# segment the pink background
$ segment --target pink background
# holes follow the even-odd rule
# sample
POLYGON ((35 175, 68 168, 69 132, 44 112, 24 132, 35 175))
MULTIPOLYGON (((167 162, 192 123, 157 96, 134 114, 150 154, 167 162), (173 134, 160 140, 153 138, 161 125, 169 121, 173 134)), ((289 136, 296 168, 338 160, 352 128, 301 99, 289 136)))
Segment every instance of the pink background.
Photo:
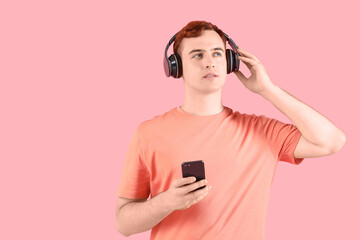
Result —
MULTIPOLYGON (((183 103, 183 79, 166 78, 162 64, 166 44, 175 33, 192 20, 207 20, 218 26, 246 51, 252 53, 261 61, 273 82, 324 115, 345 132, 347 139, 345 146, 336 154, 319 158, 308 158, 299 166, 281 162, 278 166, 272 187, 266 229, 266 240, 335 239, 360 239, 358 228, 360 211, 358 138, 359 134, 359 24, 360 20, 357 1, 308 1, 288 1, 159 1, 155 2, 114 1, 1 1, 0 6, 0 128, 0 187, 1 191, 0 218, 1 224, 0 239, 149 239, 150 231, 124 238, 115 228, 115 206, 122 165, 131 135, 140 123, 183 103)), ((223 89, 223 104, 243 113, 265 114, 287 123, 291 121, 268 101, 246 89, 232 72, 223 89)), ((240 69, 249 77, 248 69, 241 63, 240 69)), ((172 44, 168 54, 172 53, 172 44)))

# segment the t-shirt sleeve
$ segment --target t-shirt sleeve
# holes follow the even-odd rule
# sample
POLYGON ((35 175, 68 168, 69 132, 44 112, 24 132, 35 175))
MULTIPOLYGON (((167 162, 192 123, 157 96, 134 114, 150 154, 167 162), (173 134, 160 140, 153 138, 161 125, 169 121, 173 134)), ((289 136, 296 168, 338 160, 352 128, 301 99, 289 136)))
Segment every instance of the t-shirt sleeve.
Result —
POLYGON ((291 124, 287 124, 273 118, 271 118, 261 115, 260 118, 262 122, 263 128, 269 145, 273 153, 277 158, 278 161, 282 161, 287 162, 298 165, 302 162, 304 158, 295 158, 293 155, 297 144, 301 136, 301 133, 295 125, 291 124))
POLYGON ((144 162, 145 159, 141 143, 139 127, 137 127, 133 134, 127 149, 125 158, 123 166, 121 173, 120 183, 117 194, 119 197, 139 199, 147 199, 150 193, 150 175, 148 170, 144 162))

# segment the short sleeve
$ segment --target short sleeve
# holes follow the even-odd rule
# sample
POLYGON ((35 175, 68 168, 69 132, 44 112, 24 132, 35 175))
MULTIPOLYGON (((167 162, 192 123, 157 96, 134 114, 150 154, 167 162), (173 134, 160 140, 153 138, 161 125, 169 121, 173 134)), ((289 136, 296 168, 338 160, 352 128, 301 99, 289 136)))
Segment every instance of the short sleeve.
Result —
POLYGON ((139 127, 137 127, 133 134, 126 152, 126 154, 121 174, 120 184, 118 190, 118 196, 126 198, 147 199, 150 193, 150 175, 146 166, 144 163, 144 156, 140 140, 140 136, 139 127))
POLYGON ((287 162, 298 165, 302 162, 304 158, 295 158, 293 155, 297 144, 301 136, 301 133, 295 125, 291 124, 286 124, 280 121, 273 118, 269 118, 263 115, 260 116, 260 117, 267 140, 270 147, 273 153, 277 158, 278 161, 282 161, 287 162))

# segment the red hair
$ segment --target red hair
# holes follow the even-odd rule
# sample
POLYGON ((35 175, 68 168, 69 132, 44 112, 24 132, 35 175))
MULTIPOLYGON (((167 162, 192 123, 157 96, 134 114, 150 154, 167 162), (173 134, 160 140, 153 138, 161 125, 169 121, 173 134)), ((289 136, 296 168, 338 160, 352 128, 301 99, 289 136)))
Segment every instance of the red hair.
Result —
POLYGON ((212 23, 205 21, 191 21, 184 27, 178 32, 175 38, 173 48, 173 52, 178 54, 180 56, 179 50, 180 44, 183 38, 188 38, 201 36, 203 32, 205 30, 213 30, 217 32, 223 40, 225 48, 226 48, 226 42, 227 40, 222 30, 217 27, 217 26, 212 24, 212 23))

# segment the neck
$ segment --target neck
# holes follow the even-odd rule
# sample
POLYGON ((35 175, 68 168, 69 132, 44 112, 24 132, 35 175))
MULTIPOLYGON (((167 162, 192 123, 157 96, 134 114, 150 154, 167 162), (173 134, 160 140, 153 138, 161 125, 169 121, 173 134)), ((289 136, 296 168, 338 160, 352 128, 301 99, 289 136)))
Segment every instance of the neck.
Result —
POLYGON ((222 103, 221 94, 221 89, 220 89, 216 92, 214 92, 210 94, 204 94, 194 93, 189 91, 185 91, 184 103, 180 106, 182 110, 191 114, 198 115, 213 115, 221 112, 225 109, 222 103))

